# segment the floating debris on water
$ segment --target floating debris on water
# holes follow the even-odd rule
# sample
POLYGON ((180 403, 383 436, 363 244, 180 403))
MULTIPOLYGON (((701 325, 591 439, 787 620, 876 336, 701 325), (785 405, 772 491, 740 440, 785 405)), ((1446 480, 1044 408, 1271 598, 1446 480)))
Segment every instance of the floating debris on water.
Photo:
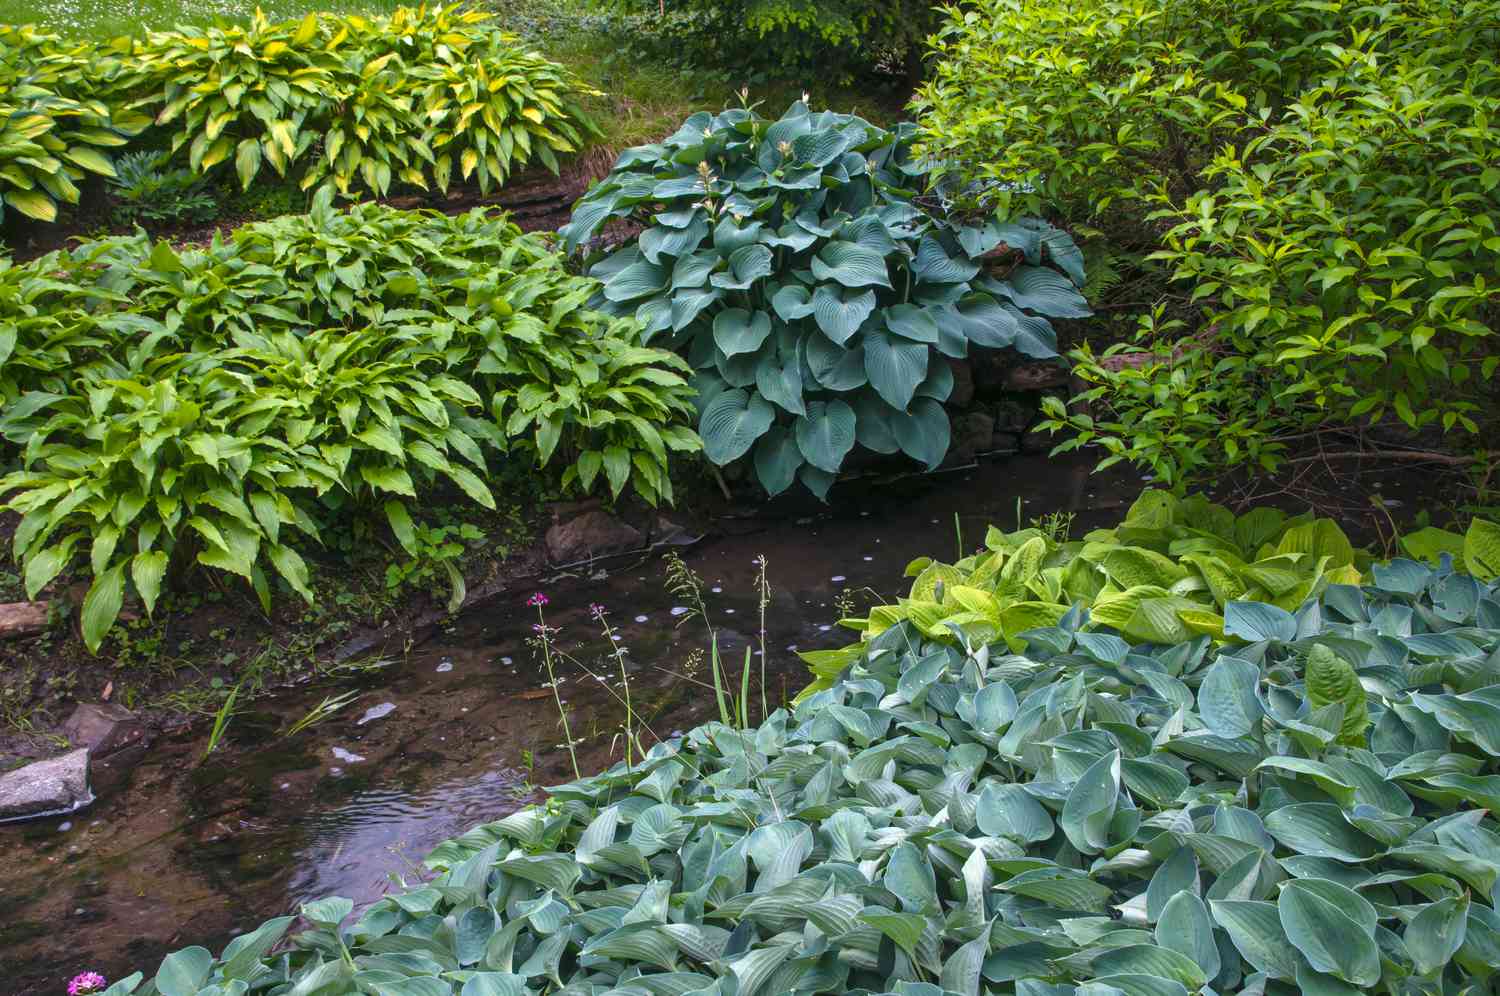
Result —
POLYGON ((454 665, 451 658, 443 657, 435 668, 436 672, 441 673, 452 672, 454 665))
POLYGON ((844 582, 847 578, 843 575, 836 575, 831 577, 831 582, 844 582))
POLYGON ((360 718, 356 724, 361 726, 372 721, 388 715, 396 709, 396 704, 389 702, 370 707, 360 718))
POLYGON ((330 749, 332 753, 337 760, 347 763, 358 763, 367 760, 364 756, 355 753, 338 746, 335 746, 330 749))
POLYGON ((637 623, 644 623, 648 621, 648 616, 644 615, 638 615, 633 619, 637 623))
POLYGON ((675 606, 670 609, 670 616, 677 617, 684 615, 689 611, 686 607, 679 606, 675 606))

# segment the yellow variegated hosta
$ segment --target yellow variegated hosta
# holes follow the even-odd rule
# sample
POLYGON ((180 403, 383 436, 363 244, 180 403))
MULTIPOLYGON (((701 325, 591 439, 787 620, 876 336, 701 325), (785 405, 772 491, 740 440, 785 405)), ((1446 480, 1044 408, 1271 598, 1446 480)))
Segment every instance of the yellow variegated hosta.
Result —
MULTIPOLYGON (((1359 563, 1369 564, 1334 522, 1306 515, 1289 518, 1275 509, 1259 508, 1240 518, 1201 497, 1178 499, 1166 492, 1148 491, 1134 504, 1119 527, 1091 532, 1075 541, 1033 527, 1009 533, 991 526, 983 550, 952 565, 921 558, 908 565, 907 574, 914 578, 909 595, 893 605, 874 606, 865 617, 840 620, 868 640, 905 621, 928 639, 981 645, 1002 642, 1018 653, 1025 645, 1027 631, 1054 627, 1075 605, 1087 611, 1087 628, 1108 628, 1135 643, 1175 644, 1203 635, 1224 641, 1224 608, 1230 601, 1262 601, 1292 612, 1331 584, 1360 584, 1364 578, 1359 563)), ((848 654, 819 652, 806 656, 819 680, 808 692, 824 686, 848 654)))

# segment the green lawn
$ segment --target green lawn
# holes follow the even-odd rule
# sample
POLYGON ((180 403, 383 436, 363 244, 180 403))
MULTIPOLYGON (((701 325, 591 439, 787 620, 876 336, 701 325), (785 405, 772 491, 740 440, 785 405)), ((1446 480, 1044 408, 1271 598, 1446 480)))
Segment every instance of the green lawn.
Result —
POLYGON ((273 21, 300 18, 311 11, 383 13, 402 5, 396 0, 8 0, 3 5, 3 21, 14 24, 35 23, 64 35, 105 39, 152 30, 169 29, 180 24, 206 25, 218 19, 245 23, 258 5, 273 21))

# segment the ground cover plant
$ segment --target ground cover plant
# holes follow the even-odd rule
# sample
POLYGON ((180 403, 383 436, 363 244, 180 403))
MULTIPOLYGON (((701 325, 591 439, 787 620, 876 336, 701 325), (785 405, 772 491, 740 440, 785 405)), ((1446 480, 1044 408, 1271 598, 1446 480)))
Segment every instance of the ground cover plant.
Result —
POLYGON ((83 639, 96 650, 131 588, 149 613, 162 589, 196 563, 241 577, 268 603, 273 577, 310 600, 307 567, 291 538, 310 543, 329 519, 362 512, 380 515, 408 556, 419 552, 410 506, 442 482, 487 507, 495 507, 486 479, 498 458, 531 466, 564 463, 564 484, 620 495, 628 486, 651 503, 671 498, 668 451, 697 449, 697 438, 680 420, 691 411, 685 366, 673 354, 641 345, 638 325, 587 308, 598 283, 569 274, 545 242, 478 211, 455 217, 369 205, 334 212, 325 197, 312 214, 250 225, 205 248, 175 248, 142 235, 93 242, 0 271, 0 333, 10 348, 0 367, 5 403, 0 430, 21 467, 0 480, 8 508, 22 515, 12 546, 31 598, 76 562, 86 561, 92 582, 82 608, 83 639))
POLYGON ((565 68, 525 48, 494 24, 487 13, 454 5, 398 9, 388 17, 308 15, 300 21, 271 22, 257 13, 247 28, 228 26, 153 33, 130 49, 130 76, 119 95, 155 112, 156 124, 172 128, 172 151, 183 151, 195 172, 231 161, 243 187, 248 188, 264 164, 284 176, 298 165, 304 190, 326 182, 347 197, 355 187, 383 196, 395 181, 446 191, 455 173, 487 190, 533 160, 557 172, 557 155, 578 151, 593 128, 575 103, 582 86, 565 68))
POLYGON ((1052 408, 1052 427, 1068 431, 1064 448, 1092 442, 1173 482, 1236 463, 1271 469, 1315 434, 1391 421, 1405 441, 1417 429, 1459 451, 1486 450, 1484 422, 1493 414, 1495 272, 1500 245, 1490 204, 1500 180, 1491 121, 1500 110, 1500 4, 1485 2, 1306 4, 1283 0, 1235 4, 1182 0, 1146 7, 1106 0, 1074 4, 989 0, 954 10, 938 36, 934 74, 915 100, 930 154, 986 189, 986 200, 1012 211, 1041 212, 1098 230, 1098 258, 1128 278, 1112 304, 1142 317, 1136 340, 1082 349, 1073 357, 1095 414, 1052 408))
POLYGON ((694 115, 662 142, 626 150, 609 175, 589 190, 562 231, 569 249, 588 241, 610 218, 635 218, 647 226, 636 239, 591 263, 588 272, 603 280, 603 307, 641 320, 647 332, 685 353, 694 370, 705 456, 719 466, 750 456, 761 484, 773 496, 798 481, 822 498, 855 445, 880 454, 903 452, 931 469, 941 462, 950 444, 946 401, 954 381, 945 357, 964 358, 972 347, 1011 348, 1035 358, 1056 357, 1056 334, 1046 316, 1084 316, 1081 256, 1068 235, 1034 218, 1007 225, 961 222, 934 215, 924 199, 930 166, 912 155, 913 126, 886 131, 852 115, 812 111, 800 101, 773 123, 749 108, 694 115))
MULTIPOLYGON (((905 619, 866 642, 832 686, 752 727, 711 722, 608 771, 553 789, 549 801, 441 844, 425 862, 436 877, 373 903, 351 922, 352 902, 334 897, 302 906, 305 931, 288 937, 294 917, 280 917, 233 941, 220 958, 197 946, 169 955, 150 982, 137 975, 118 983, 116 993, 380 991, 434 993, 702 993, 1095 994, 1468 992, 1491 984, 1500 936, 1492 893, 1500 868, 1500 828, 1495 825, 1495 655, 1500 652, 1500 584, 1460 573, 1443 557, 1435 566, 1404 559, 1372 564, 1362 584, 1331 584, 1263 632, 1144 644, 1087 627, 1083 607, 1024 634, 1022 646, 931 639, 905 619)), ((1500 549, 1478 538, 1479 560, 1500 549)))
POLYGON ((88 175, 114 176, 108 150, 124 145, 150 122, 144 115, 102 100, 94 90, 119 72, 118 60, 108 59, 85 44, 68 43, 30 27, 0 24, 0 145, 0 219, 8 208, 42 222, 56 219, 59 203, 76 204, 80 196, 79 184, 88 175))

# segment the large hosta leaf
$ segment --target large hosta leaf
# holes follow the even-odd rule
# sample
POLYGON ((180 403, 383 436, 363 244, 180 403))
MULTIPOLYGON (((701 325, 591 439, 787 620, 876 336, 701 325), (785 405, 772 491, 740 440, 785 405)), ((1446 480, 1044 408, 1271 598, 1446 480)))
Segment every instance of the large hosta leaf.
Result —
POLYGON ((823 335, 813 334, 805 340, 805 356, 808 367, 817 383, 832 391, 853 391, 869 383, 865 362, 865 348, 861 344, 847 350, 829 341, 823 335))
POLYGON ((904 412, 913 398, 916 388, 926 378, 930 352, 927 346, 894 335, 882 328, 875 328, 868 331, 863 338, 865 372, 871 385, 889 405, 904 412))
POLYGON ((801 453, 808 463, 830 473, 837 473, 845 457, 853 447, 855 440, 855 415, 853 409, 843 401, 836 400, 828 402, 816 401, 807 405, 807 414, 795 422, 795 436, 801 453))
POLYGON ((848 288, 863 288, 873 286, 891 288, 885 256, 875 251, 853 243, 836 241, 826 244, 813 259, 811 264, 813 276, 820 282, 835 282, 848 288))
POLYGON ((772 330, 771 316, 761 311, 749 311, 739 308, 728 308, 718 313, 714 318, 713 329, 714 342, 725 356, 730 357, 740 354, 756 352, 765 342, 772 330))
POLYGON ((758 479, 769 495, 774 496, 786 490, 796 478, 797 471, 805 462, 798 444, 792 433, 782 426, 773 426, 760 439, 755 448, 754 461, 758 479))
POLYGON ((876 309, 876 294, 872 291, 847 291, 834 284, 821 284, 813 294, 811 302, 812 312, 818 326, 829 339, 840 346, 844 346, 876 309))
POLYGON ((916 398, 910 405, 908 412, 892 412, 887 422, 896 443, 903 452, 932 470, 940 465, 949 448, 951 429, 947 414, 940 403, 930 398, 916 398))
POLYGON ((699 424, 699 433, 703 440, 705 456, 714 464, 724 465, 742 456, 770 427, 774 419, 774 408, 758 395, 752 395, 741 389, 731 389, 721 393, 704 408, 699 424))
POLYGON ((997 283, 997 289, 1019 307, 1050 317, 1081 318, 1093 313, 1070 279, 1057 271, 1043 266, 1020 265, 1011 271, 1005 280, 997 283))

